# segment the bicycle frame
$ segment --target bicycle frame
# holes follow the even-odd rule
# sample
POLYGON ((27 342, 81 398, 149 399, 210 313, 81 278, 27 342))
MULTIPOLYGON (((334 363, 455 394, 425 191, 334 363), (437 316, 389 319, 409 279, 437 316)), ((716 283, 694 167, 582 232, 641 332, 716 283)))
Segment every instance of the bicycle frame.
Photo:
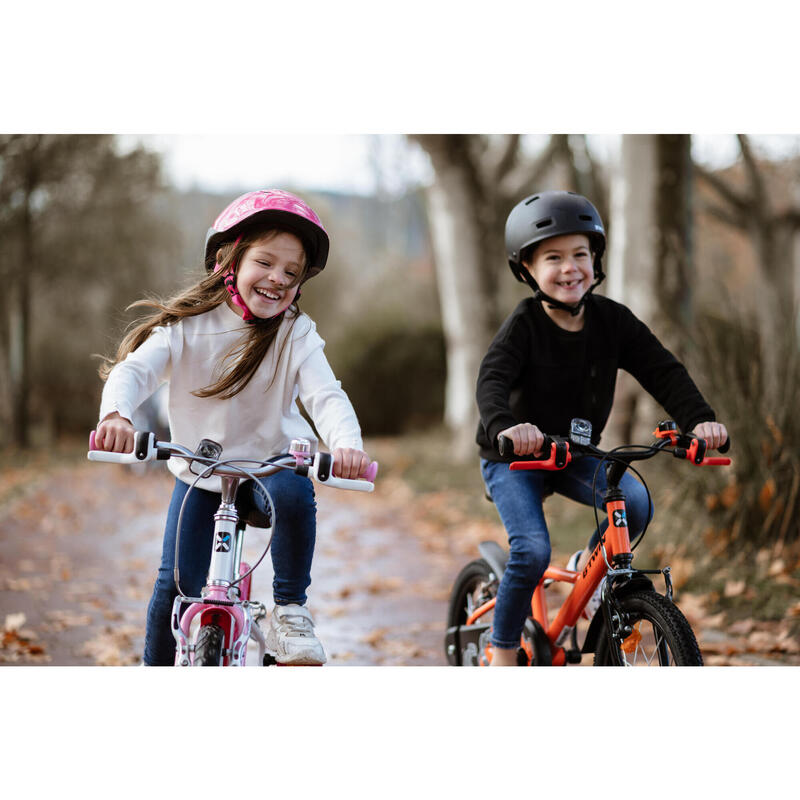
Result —
POLYGON ((190 643, 190 629, 193 620, 199 615, 201 625, 217 624, 224 630, 226 642, 232 643, 223 656, 223 666, 245 666, 248 641, 252 638, 257 642, 259 663, 263 662, 266 649, 266 642, 260 627, 252 621, 251 604, 264 611, 262 603, 250 603, 250 566, 241 561, 245 525, 240 525, 235 505, 236 494, 241 479, 233 476, 222 477, 222 501, 214 517, 215 525, 210 566, 207 581, 200 598, 188 598, 180 594, 175 598, 171 616, 172 631, 176 641, 175 666, 191 666, 193 659, 193 647, 190 643), (186 603, 188 607, 181 614, 181 609, 186 603))
MULTIPOLYGON (((219 460, 223 447, 205 439, 196 452, 176 443, 156 441, 152 432, 136 432, 133 453, 124 453, 96 450, 94 431, 90 433, 88 460, 126 464, 166 459, 176 456, 201 465, 200 477, 218 476, 221 480, 221 503, 214 517, 215 523, 208 577, 200 597, 188 597, 180 591, 176 561, 176 586, 179 592, 173 604, 170 621, 176 644, 175 666, 193 665, 195 645, 191 641, 191 624, 199 616, 200 625, 217 624, 223 629, 226 646, 223 651, 223 666, 245 666, 247 644, 252 638, 258 646, 259 663, 264 663, 267 642, 257 622, 268 613, 262 602, 250 600, 251 576, 253 568, 241 561, 245 523, 239 517, 235 503, 240 481, 245 478, 256 480, 284 469, 290 469, 317 482, 334 488, 372 492, 378 469, 378 462, 372 462, 360 479, 346 479, 333 476, 333 458, 328 452, 312 454, 310 442, 304 439, 293 439, 288 451, 267 461, 219 460)), ((270 520, 274 524, 274 508, 270 520)), ((179 544, 180 523, 176 548, 179 544)))
MULTIPOLYGON (((546 437, 545 455, 534 460, 510 462, 511 471, 537 469, 557 470, 565 468, 572 459, 571 449, 600 458, 607 464, 607 485, 603 501, 608 524, 585 567, 579 572, 549 565, 533 592, 530 617, 533 621, 533 628, 527 623, 520 641, 529 663, 546 663, 559 666, 580 661, 582 652, 593 651, 603 622, 609 636, 625 651, 625 641, 635 630, 617 602, 624 592, 645 586, 652 591, 653 585, 647 575, 663 574, 668 598, 672 600, 672 586, 669 567, 658 569, 632 569, 633 554, 627 520, 626 497, 618 485, 632 462, 648 458, 665 450, 696 465, 727 465, 731 459, 706 457, 706 443, 699 439, 679 435, 673 422, 664 420, 654 433, 659 441, 651 446, 623 448, 607 453, 593 446, 588 440, 546 437), (582 650, 578 650, 574 632, 581 615, 603 580, 601 614, 596 614, 590 625, 582 650), (571 588, 551 622, 545 588, 554 582, 569 584, 571 588), (568 649, 564 645, 571 636, 573 646, 568 649)), ((484 653, 477 660, 478 664, 491 663, 491 643, 487 641, 488 629, 482 619, 495 608, 496 596, 474 609, 469 609, 464 625, 449 628, 446 637, 447 655, 460 651, 462 641, 484 653)), ((497 544, 487 542, 481 545, 481 552, 498 579, 505 569, 496 556, 505 552, 497 544)), ((610 648, 611 658, 620 661, 616 648, 610 648)), ((501 455, 505 445, 500 436, 501 455)))
MULTIPOLYGON (((566 654, 563 645, 574 629, 580 616, 594 592, 610 571, 610 564, 620 560, 629 562, 632 557, 624 496, 607 503, 609 525, 593 551, 585 568, 580 572, 549 565, 534 591, 531 603, 531 615, 541 627, 550 643, 553 665, 558 666, 566 664, 566 654), (551 582, 571 583, 572 588, 551 623, 549 617, 545 586, 551 582)), ((496 598, 492 598, 473 612, 467 620, 467 625, 474 625, 495 606, 496 598)), ((528 642, 523 640, 521 644, 530 659, 533 655, 528 642)))

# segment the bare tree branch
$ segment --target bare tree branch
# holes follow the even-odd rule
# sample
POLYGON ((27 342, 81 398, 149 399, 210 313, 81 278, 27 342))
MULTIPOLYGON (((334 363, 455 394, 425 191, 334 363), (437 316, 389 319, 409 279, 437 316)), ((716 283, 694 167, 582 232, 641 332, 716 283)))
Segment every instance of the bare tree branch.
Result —
POLYGON ((500 191, 503 196, 509 198, 517 198, 525 190, 530 191, 542 178, 551 167, 558 154, 560 145, 554 134, 550 139, 546 148, 535 161, 521 165, 519 169, 509 172, 500 182, 500 191))
POLYGON ((776 215, 775 220, 778 225, 787 227, 793 230, 800 228, 800 209, 793 208, 776 215))
POLYGON ((769 206, 768 199, 764 184, 762 175, 757 165, 748 137, 743 134, 738 134, 737 137, 745 166, 749 179, 753 194, 753 204, 755 213, 764 218, 769 217, 769 206))
MULTIPOLYGON (((588 169, 591 182, 591 196, 598 199, 605 196, 603 181, 597 164, 592 155, 588 145, 587 135, 583 134, 577 137, 580 144, 582 156, 584 157, 588 165, 588 169)), ((601 218, 605 219, 606 215, 601 218)))
POLYGON ((505 137, 504 146, 497 161, 494 166, 494 179, 499 182, 505 177, 514 166, 516 162, 518 154, 520 142, 520 134, 510 134, 505 137))
POLYGON ((568 135, 558 134, 559 146, 559 154, 565 163, 570 176, 572 190, 585 195, 587 191, 584 185, 584 177, 578 166, 572 146, 568 135))
POLYGON ((750 209, 750 202, 748 198, 737 191, 723 180, 716 174, 706 169, 700 165, 695 164, 695 169, 699 177, 702 179, 724 199, 738 211, 744 212, 750 209))
POLYGON ((703 204, 702 211, 729 225, 730 226, 741 230, 745 227, 746 221, 743 214, 732 214, 730 210, 714 204, 703 204))

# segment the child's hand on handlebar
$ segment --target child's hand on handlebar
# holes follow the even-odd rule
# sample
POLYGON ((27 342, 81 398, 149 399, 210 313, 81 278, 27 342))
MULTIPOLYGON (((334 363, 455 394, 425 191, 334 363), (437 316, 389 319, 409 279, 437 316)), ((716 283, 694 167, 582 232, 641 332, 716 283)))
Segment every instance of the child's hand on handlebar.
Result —
POLYGON ((519 456, 533 455, 537 457, 541 455, 542 450, 545 440, 545 436, 536 426, 529 423, 522 423, 499 432, 498 436, 505 436, 513 441, 514 453, 519 456))
POLYGON ((128 419, 124 418, 117 412, 111 412, 97 427, 94 441, 95 449, 121 453, 133 453, 136 429, 128 419))
POLYGON ((365 452, 357 449, 349 448, 338 448, 333 451, 333 476, 345 479, 356 480, 362 477, 370 464, 370 460, 365 452))
POLYGON ((708 421, 698 424, 692 432, 693 435, 706 440, 708 448, 713 449, 718 449, 724 445, 728 438, 728 433, 726 428, 722 423, 708 421))

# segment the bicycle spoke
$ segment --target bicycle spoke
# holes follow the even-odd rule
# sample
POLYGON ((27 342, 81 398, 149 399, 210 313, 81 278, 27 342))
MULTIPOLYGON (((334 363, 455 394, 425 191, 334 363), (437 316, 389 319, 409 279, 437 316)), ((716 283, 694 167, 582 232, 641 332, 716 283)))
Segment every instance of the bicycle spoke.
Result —
POLYGON ((656 664, 664 666, 675 665, 662 629, 650 621, 638 620, 634 626, 634 630, 623 642, 620 648, 624 664, 628 666, 652 666, 656 664), (641 626, 646 622, 649 626, 646 632, 642 633, 641 626))

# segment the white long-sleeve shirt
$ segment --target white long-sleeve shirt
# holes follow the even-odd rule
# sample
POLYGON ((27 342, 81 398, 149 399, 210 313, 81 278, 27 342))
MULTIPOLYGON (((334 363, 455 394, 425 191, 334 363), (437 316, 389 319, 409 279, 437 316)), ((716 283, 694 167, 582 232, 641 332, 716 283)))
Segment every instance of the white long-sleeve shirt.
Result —
MULTIPOLYGON (((291 438, 303 437, 317 443, 311 425, 301 416, 295 400, 299 397, 324 442, 333 450, 339 447, 363 448, 360 428, 353 407, 323 354, 324 343, 311 319, 303 313, 294 316, 288 311, 268 352, 247 386, 230 399, 196 397, 191 392, 215 384, 223 371, 223 358, 249 333, 249 328, 224 302, 210 312, 183 319, 176 324, 155 328, 147 340, 112 369, 101 396, 100 421, 113 411, 130 420, 136 408, 164 382, 169 382, 168 416, 172 440, 194 450, 203 437, 223 445, 223 458, 262 459, 286 450, 291 438)), ((170 458, 168 468, 179 479, 190 484, 196 479, 184 459, 170 458)), ((199 487, 218 492, 222 488, 219 477, 198 481, 199 487)))

